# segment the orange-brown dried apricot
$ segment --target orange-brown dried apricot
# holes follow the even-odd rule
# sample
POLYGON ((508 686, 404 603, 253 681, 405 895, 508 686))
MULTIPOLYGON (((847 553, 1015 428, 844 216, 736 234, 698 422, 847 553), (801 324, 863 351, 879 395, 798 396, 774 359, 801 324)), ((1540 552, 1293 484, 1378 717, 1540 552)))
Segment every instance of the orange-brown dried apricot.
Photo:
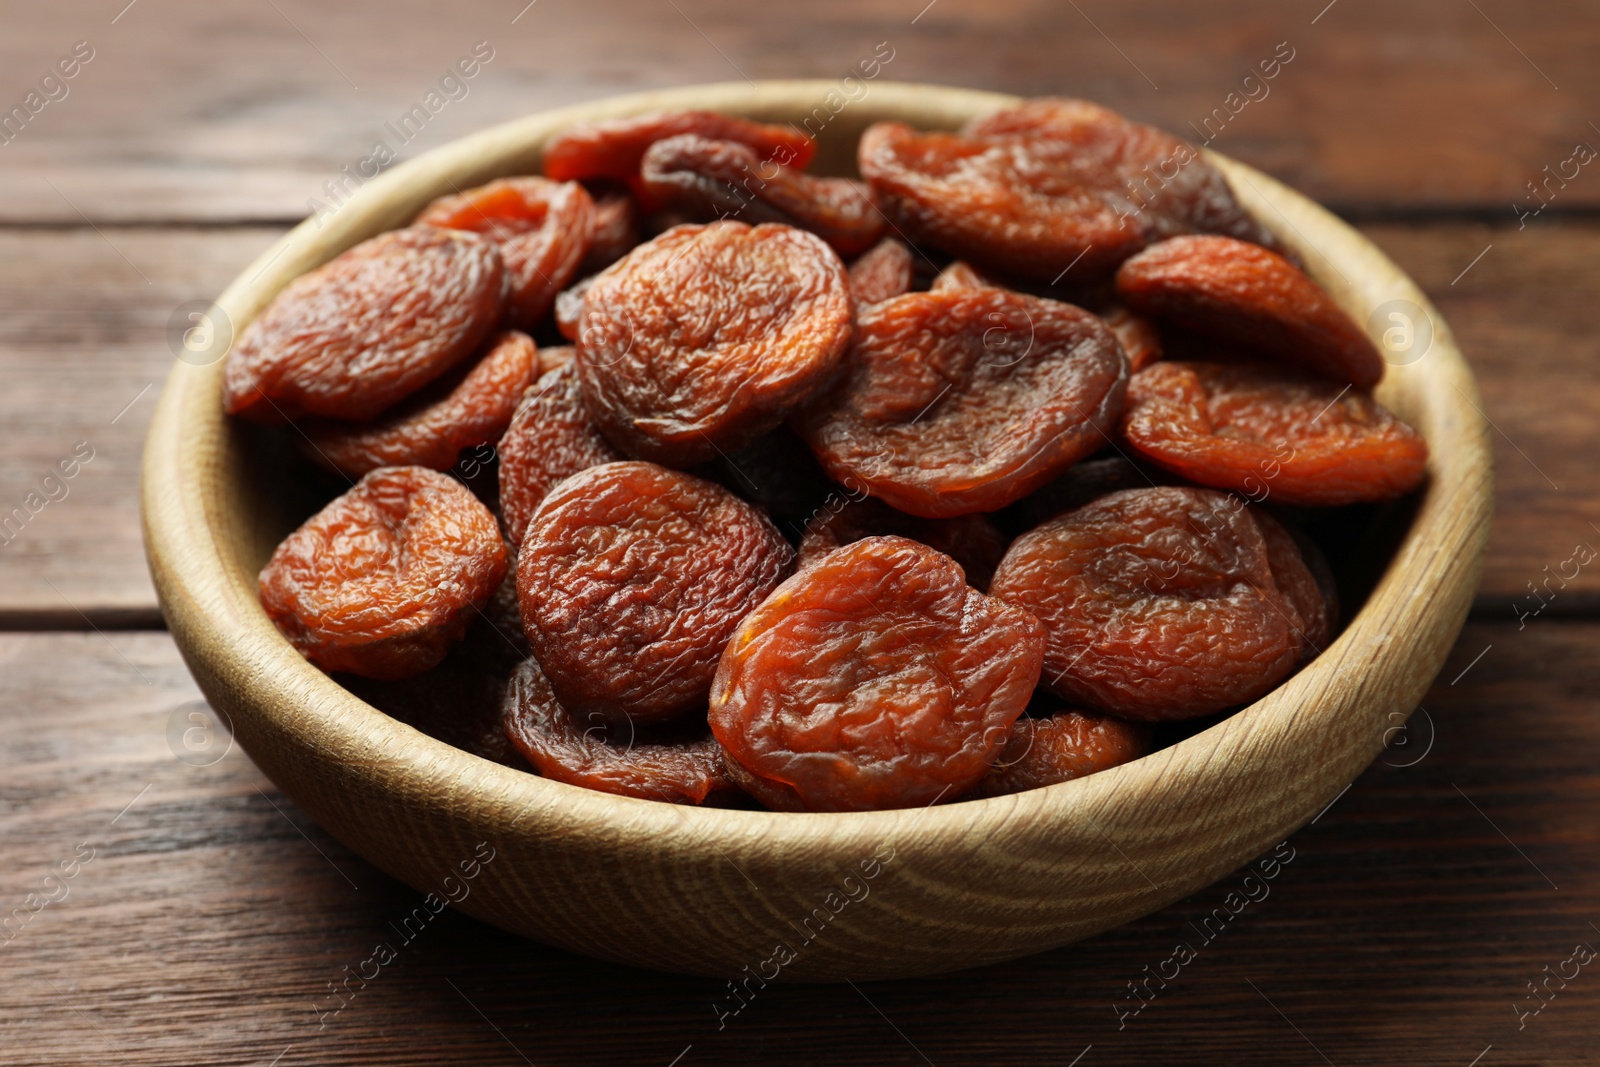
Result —
POLYGON ((498 446, 500 507, 507 536, 513 545, 520 545, 535 510, 550 490, 567 477, 594 466, 624 459, 597 430, 582 403, 575 366, 570 365, 547 372, 524 396, 498 446))
POLYGON ((816 149, 810 136, 792 127, 768 125, 707 111, 658 112, 573 126, 550 140, 544 148, 543 165, 546 176, 557 180, 606 179, 628 181, 638 176, 641 158, 654 142, 678 135, 689 134, 747 145, 758 152, 761 159, 799 168, 807 166, 816 149))
POLYGON ((939 271, 931 285, 931 291, 942 291, 952 289, 997 289, 1005 287, 965 261, 957 259, 952 261, 939 271))
POLYGON ((483 186, 437 200, 420 214, 416 224, 477 232, 494 241, 505 263, 509 292, 506 313, 511 326, 532 331, 548 313, 556 295, 572 281, 589 247, 594 228, 594 205, 587 191, 575 182, 559 183, 536 177, 500 178, 483 186))
POLYGON ((494 592, 507 571, 506 551, 493 515, 470 492, 445 474, 419 467, 387 467, 371 472, 350 490, 327 505, 280 544, 259 577, 259 596, 265 611, 294 646, 319 667, 382 679, 407 678, 439 664, 494 592))
POLYGON ((888 224, 872 201, 870 189, 863 183, 845 178, 812 176, 796 168, 765 164, 759 151, 737 142, 712 140, 694 135, 683 135, 655 142, 642 158, 640 176, 644 191, 657 205, 683 212, 696 222, 735 217, 750 224, 779 223, 803 228, 823 238, 842 256, 854 256, 880 240, 888 224))
POLYGON ((505 691, 503 730, 514 746, 543 777, 613 794, 674 803, 697 804, 739 791, 728 774, 721 746, 708 736, 668 741, 640 736, 628 726, 618 728, 598 715, 584 721, 562 705, 536 659, 528 658, 516 668, 505 691))
POLYGON ((477 350, 499 321, 504 295, 502 260, 492 244, 475 234, 427 227, 413 227, 376 236, 290 283, 243 332, 228 356, 224 374, 224 400, 227 413, 272 425, 311 414, 358 421, 372 418, 435 379, 477 350))
POLYGON ((1163 340, 1159 329, 1154 322, 1134 313, 1124 306, 1113 305, 1102 310, 1100 314, 1117 338, 1129 362, 1131 371, 1135 373, 1163 357, 1163 340))
POLYGON ((825 509, 808 522, 798 549, 798 566, 803 567, 844 546, 872 536, 893 534, 915 540, 951 557, 962 567, 968 583, 974 588, 984 592, 1006 550, 1007 542, 1000 530, 985 516, 976 514, 940 519, 926 519, 900 512, 879 500, 865 498, 845 501, 836 508, 825 509))
POLYGON ((914 259, 910 247, 893 236, 884 238, 849 265, 848 274, 851 293, 858 307, 874 304, 911 291, 914 280, 914 259))
POLYGON ((541 357, 530 337, 509 330, 490 340, 485 353, 471 366, 456 368, 369 424, 352 424, 330 420, 308 420, 302 427, 313 458, 347 477, 357 478, 378 467, 416 465, 444 472, 455 466, 462 450, 497 441, 508 427, 521 394, 537 377, 541 357))
POLYGON ((1177 237, 1152 246, 1124 263, 1115 277, 1118 296, 1131 310, 1160 318, 1277 361, 1369 390, 1383 377, 1384 362, 1372 340, 1306 273, 1278 253, 1254 244, 1219 236, 1177 237))
POLYGON ((576 341, 582 324, 583 303, 588 290, 599 276, 591 275, 580 280, 558 294, 554 303, 554 317, 557 328, 561 335, 569 341, 576 341))
POLYGON ((578 272, 581 277, 599 272, 623 256, 640 242, 640 221, 634 198, 624 190, 609 189, 604 192, 591 194, 594 201, 594 212, 589 246, 578 272))
POLYGON ((1049 522, 1014 541, 991 583, 991 594, 1035 614, 1048 633, 1043 683, 1051 692, 1074 705, 1142 721, 1192 718, 1253 700, 1273 688, 1294 669, 1301 653, 1303 622, 1275 582, 1265 541, 1252 511, 1237 498, 1212 490, 1163 487, 1119 491, 1049 522))
POLYGON ((565 345, 558 346, 552 345, 540 348, 538 353, 539 359, 539 377, 572 363, 576 356, 575 346, 565 345))
POLYGON ((1104 444, 1121 411, 1128 372, 1126 361, 1107 325, 1078 307, 1001 290, 955 289, 937 292, 910 293, 860 310, 855 341, 840 383, 792 422, 836 481, 854 477, 876 496, 904 512, 932 518, 998 509, 1027 494, 1104 444))
POLYGON ((1304 649, 1301 662, 1308 661, 1321 653, 1333 636, 1338 620, 1338 599, 1335 581, 1327 562, 1313 541, 1298 531, 1292 531, 1266 511, 1259 509, 1253 512, 1264 539, 1275 584, 1294 608, 1303 625, 1304 649))
POLYGON ((817 236, 786 226, 722 221, 703 226, 682 226, 637 249, 596 279, 584 298, 577 362, 585 401, 600 430, 628 455, 682 468, 745 444, 780 424, 789 413, 829 385, 850 338, 852 308, 843 263, 817 236))
POLYGON ((970 588, 955 560, 906 538, 871 537, 831 552, 784 583, 738 626, 723 655, 712 692, 709 719, 736 781, 759 800, 778 810, 841 811, 907 807, 958 796, 982 777, 1027 703, 1039 676, 1043 635, 1037 619, 970 588))
POLYGON ((518 554, 518 593, 529 644, 562 703, 581 717, 594 713, 612 721, 662 722, 703 707, 720 654, 734 628, 789 572, 794 552, 767 518, 719 485, 649 463, 621 462, 594 467, 565 480, 545 497, 528 526, 518 554))
POLYGON ((966 797, 972 799, 1012 794, 1079 778, 1141 758, 1150 751, 1150 727, 1088 712, 1064 709, 1046 718, 1021 717, 1013 724, 1004 747, 984 777, 966 797))
POLYGON ((1171 483, 1172 477, 1159 468, 1135 462, 1120 451, 1115 454, 1097 456, 1073 465, 1063 474, 1008 508, 1001 517, 1015 532, 1025 532, 1068 511, 1074 510, 1094 500, 1120 490, 1142 488, 1171 483))
POLYGON ((1366 393, 1318 377, 1277 367, 1238 364, 1160 362, 1134 376, 1121 429, 1129 444, 1147 460, 1196 483, 1236 491, 1258 501, 1320 507, 1394 499, 1415 490, 1424 479, 1428 450, 1423 438, 1366 393))

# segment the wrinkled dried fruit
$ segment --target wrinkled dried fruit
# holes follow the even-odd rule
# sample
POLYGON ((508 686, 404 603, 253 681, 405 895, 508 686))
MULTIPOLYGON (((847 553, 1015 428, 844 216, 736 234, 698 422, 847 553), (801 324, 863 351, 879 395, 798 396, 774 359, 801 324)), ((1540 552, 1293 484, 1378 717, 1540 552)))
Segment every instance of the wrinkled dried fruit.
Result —
POLYGON ((879 243, 856 259, 848 268, 848 277, 852 295, 858 307, 877 303, 911 291, 914 280, 914 261, 912 252, 905 243, 893 237, 885 237, 879 243))
POLYGON ((614 189, 592 195, 594 210, 589 246, 578 272, 581 277, 599 272, 623 256, 640 242, 640 222, 634 199, 624 190, 614 189))
POLYGON ((1141 758, 1150 751, 1150 728, 1097 714, 1065 709, 1045 718, 1020 718, 1013 725, 1005 745, 987 773, 967 796, 971 799, 1012 794, 1079 778, 1141 758))
POLYGON ((1302 649, 1302 620, 1275 582, 1263 536, 1251 510, 1236 498, 1211 490, 1162 487, 1115 492, 1025 534, 1013 543, 991 583, 991 594, 1035 614, 1048 631, 1043 683, 1052 693, 1076 705, 1140 721, 1190 718, 1255 700, 1293 671, 1302 649))
POLYGON ((573 362, 576 356, 576 350, 574 346, 547 346, 540 348, 538 353, 540 377, 554 370, 558 370, 573 362))
POLYGON ((1146 459, 1196 483, 1237 491, 1257 501, 1324 507, 1397 498, 1417 489, 1425 475, 1428 446, 1416 432, 1365 393, 1317 377, 1275 367, 1225 364, 1160 362, 1133 377, 1122 428, 1128 443, 1146 459))
POLYGON ((1039 675, 1043 636, 1038 621, 969 587, 954 560, 907 538, 869 537, 827 555, 786 582, 740 624, 723 655, 712 692, 709 719, 736 781, 759 800, 779 810, 842 811, 907 807, 958 796, 981 778, 1026 704, 1039 675))
POLYGON ((1184 142, 1162 131, 1129 121, 1107 109, 1079 100, 1042 100, 1007 109, 969 125, 965 133, 921 133, 900 122, 877 123, 862 134, 858 162, 890 220, 916 243, 926 242, 979 266, 1043 281, 1088 280, 1108 275, 1124 260, 1155 240, 1193 231, 1222 232, 1253 240, 1270 239, 1239 206, 1221 173, 1184 142))
POLYGON ((736 625, 789 573, 794 551, 765 517, 719 485, 648 463, 622 462, 592 468, 563 481, 541 503, 528 526, 518 557, 518 592, 528 641, 562 703, 582 718, 593 712, 611 721, 661 722, 702 708, 721 652, 736 625))
POLYGON ((1335 580, 1325 558, 1313 542, 1301 532, 1291 530, 1266 511, 1259 509, 1253 512, 1264 539, 1275 584, 1294 608, 1303 625, 1302 635, 1304 644, 1301 663, 1307 662, 1322 652, 1334 635, 1338 617, 1338 599, 1335 580))
POLYGON ((713 140, 690 134, 657 141, 645 154, 641 163, 641 181, 648 198, 668 209, 680 211, 698 222, 732 217, 751 224, 776 223, 800 227, 820 236, 842 256, 853 256, 877 243, 887 226, 866 185, 850 179, 812 176, 796 168, 766 164, 758 151, 738 142, 713 140))
POLYGON ((1018 532, 1024 532, 1056 517, 1115 491, 1169 484, 1172 479, 1165 471, 1135 462, 1120 453, 1092 458, 1074 465, 1063 474, 1007 509, 1003 517, 1018 532))
POLYGON ((1283 256, 1254 244, 1218 236, 1190 236, 1161 242, 1127 261, 1116 274, 1118 297, 1136 312, 1165 320, 1271 359, 1367 390, 1383 377, 1384 363, 1374 343, 1322 288, 1283 256))
POLYGON ((582 279, 558 294, 554 304, 554 317, 558 330, 563 337, 570 341, 576 341, 581 328, 584 299, 589 289, 599 276, 592 275, 582 279))
POLYGON ((602 432, 629 455, 679 467, 690 466, 747 443, 778 425, 793 410, 829 384, 850 337, 852 310, 844 268, 837 255, 816 236, 785 226, 722 221, 703 226, 682 226, 637 249, 595 280, 584 301, 577 360, 586 404, 602 432))
POLYGON ((917 516, 942 517, 998 509, 1030 492, 1105 443, 1123 405, 1128 365, 1108 327, 1097 317, 1074 306, 1000 290, 956 289, 909 294, 861 310, 855 340, 841 382, 793 422, 835 481, 854 478, 890 505, 917 516))
POLYGON ((739 790, 729 777, 721 747, 712 737, 703 736, 670 741, 641 737, 626 726, 618 730, 601 717, 582 719, 562 706, 535 658, 529 658, 518 666, 505 690, 503 730, 514 746, 544 777, 617 795, 676 803, 698 804, 739 790))
POLYGON ((953 260, 942 269, 932 281, 931 291, 942 291, 952 289, 992 289, 1007 288, 962 260, 953 260))
POLYGON ((243 332, 226 360, 223 397, 227 413, 270 425, 312 414, 358 421, 370 419, 438 377, 478 349, 499 319, 504 298, 501 259, 493 244, 474 234, 422 226, 379 235, 290 283, 243 332))
POLYGON ((550 371, 525 395, 499 445, 499 481, 501 514, 509 541, 519 546, 535 510, 550 490, 566 478, 588 468, 624 459, 597 430, 582 403, 575 365, 550 371))
POLYGON ((541 323, 557 295, 574 278, 590 244, 594 226, 594 205, 587 191, 575 182, 557 183, 533 176, 499 179, 481 187, 437 200, 420 214, 416 224, 482 233, 498 246, 508 275, 509 296, 506 311, 511 326, 531 331, 541 323))
POLYGON ((445 472, 455 466, 462 450, 497 441, 506 429, 522 393, 535 380, 541 359, 530 337, 510 330, 492 339, 485 354, 473 365, 456 368, 371 423, 358 425, 329 420, 308 421, 301 426, 313 458, 347 477, 357 478, 378 467, 415 465, 445 472))
POLYGON ((753 148, 762 160, 802 169, 811 161, 816 145, 808 135, 794 128, 762 124, 703 110, 653 113, 574 126, 553 138, 545 147, 543 165, 546 176, 558 180, 606 178, 625 182, 638 176, 641 158, 655 141, 690 133, 715 140, 736 142, 753 148))
POLYGON ((373 471, 281 542, 259 577, 259 596, 266 613, 296 648, 317 666, 382 679, 407 678, 437 665, 460 638, 507 572, 506 554, 494 516, 470 492, 448 476, 420 467, 390 467, 373 471))
POLYGON ((1163 357, 1162 335, 1156 324, 1120 305, 1114 305, 1101 311, 1101 316, 1116 336, 1129 362, 1130 368, 1135 373, 1163 357))
POLYGON ((954 559, 964 571, 968 584, 981 591, 985 590, 1007 548, 1007 539, 986 516, 975 514, 942 519, 927 519, 905 514, 876 499, 865 498, 844 501, 819 513, 808 522, 798 550, 798 565, 803 568, 841 547, 873 536, 893 534, 920 542, 954 559))

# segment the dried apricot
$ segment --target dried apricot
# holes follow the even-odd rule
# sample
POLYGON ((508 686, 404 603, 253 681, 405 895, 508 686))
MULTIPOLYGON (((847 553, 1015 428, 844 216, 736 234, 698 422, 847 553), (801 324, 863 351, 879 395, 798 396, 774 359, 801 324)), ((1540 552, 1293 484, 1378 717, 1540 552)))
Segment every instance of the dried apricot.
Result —
POLYGON ((893 534, 918 541, 954 559, 965 573, 968 584, 981 591, 985 590, 1006 550, 1007 542, 1000 530, 985 516, 976 514, 940 519, 921 518, 903 513, 876 499, 866 498, 844 502, 837 508, 824 510, 807 523, 798 550, 798 565, 803 567, 844 546, 872 536, 893 534))
POLYGON ((527 761, 544 777, 617 795, 676 803, 699 804, 716 795, 739 792, 728 772, 721 748, 715 740, 706 736, 674 742, 644 739, 627 726, 619 729, 602 718, 581 719, 561 705, 536 659, 530 657, 517 667, 505 689, 503 732, 527 761))
POLYGON ((484 355, 468 367, 458 367, 381 416, 376 422, 355 425, 333 420, 309 420, 301 426, 313 458, 347 477, 357 478, 378 467, 414 465, 444 471, 455 466, 462 450, 497 441, 509 424, 520 395, 536 379, 541 357, 531 339, 522 333, 506 331, 491 340, 484 355))
POLYGON ((576 356, 576 348, 570 345, 558 346, 542 346, 538 352, 539 377, 561 368, 573 362, 576 356))
POLYGON ((903 242, 893 237, 885 237, 848 266, 848 275, 851 292, 857 306, 874 304, 911 291, 914 280, 914 259, 910 248, 903 242))
POLYGON ((1005 745, 989 770, 967 797, 971 799, 1012 794, 1079 778, 1141 758, 1150 751, 1150 729, 1146 726, 1088 712, 1064 709, 1046 718, 1021 717, 1013 724, 1005 745))
POLYGON ((594 213, 588 250, 579 268, 579 274, 584 276, 599 272, 623 256, 640 242, 640 222, 634 198, 624 190, 611 189, 601 193, 591 194, 594 201, 594 213))
POLYGON ((812 176, 797 168, 765 163, 759 151, 737 142, 713 140, 690 134, 659 140, 642 157, 640 177, 645 193, 656 203, 684 213, 697 222, 734 217, 751 224, 778 223, 804 228, 826 240, 842 256, 854 256, 880 240, 888 225, 865 184, 846 178, 812 176))
POLYGON ((1338 617, 1338 598, 1336 584, 1330 568, 1314 542, 1298 531, 1292 531, 1264 510, 1256 510, 1254 514, 1266 545, 1268 560, 1275 584, 1294 608, 1303 625, 1304 648, 1302 663, 1320 654, 1333 637, 1338 617))
POLYGON ((594 204, 585 188, 573 182, 559 183, 536 177, 498 179, 483 186, 437 200, 419 215, 417 224, 481 233, 495 242, 506 266, 509 291, 507 316, 511 326, 532 331, 547 315, 557 294, 571 282, 588 250, 594 229, 594 204))
POLYGON ((585 469, 625 458, 598 432, 582 403, 575 366, 570 365, 547 372, 521 401, 499 445, 499 484, 501 513, 508 539, 519 546, 536 508, 552 488, 566 478, 585 469))
POLYGON ((789 572, 794 552, 768 519, 719 485, 646 462, 619 462, 591 468, 563 481, 542 501, 529 524, 518 555, 518 594, 529 643, 562 703, 581 717, 593 712, 616 723, 665 721, 703 707, 720 654, 734 628, 789 572))
POLYGON ((494 516, 468 490, 444 474, 421 467, 391 467, 376 469, 281 542, 259 577, 259 596, 265 611, 294 646, 319 667, 383 679, 407 678, 439 664, 494 592, 508 569, 505 550, 494 516))
POLYGON ((1108 275, 1124 260, 1152 242, 1181 233, 1211 230, 1262 241, 1270 238, 1239 206, 1222 174, 1182 140, 1084 101, 1041 100, 1003 111, 969 125, 963 133, 920 133, 900 122, 879 123, 867 129, 859 144, 859 164, 890 220, 914 242, 926 242, 981 267, 1052 283, 1067 275, 1082 281, 1108 275))
POLYGON ((226 360, 223 387, 227 413, 270 425, 312 414, 357 421, 368 420, 440 376, 477 350, 499 320, 504 298, 503 265, 494 245, 475 234, 427 227, 413 227, 376 236, 290 283, 242 333, 226 360))
POLYGON ((780 424, 791 411, 829 385, 850 338, 852 308, 843 264, 832 250, 816 236, 787 226, 722 221, 703 226, 682 226, 638 248, 595 280, 584 300, 577 362, 585 401, 602 432, 629 455, 679 467, 690 466, 747 443, 780 424))
POLYGON ((1135 462, 1120 451, 1116 454, 1098 456, 1073 465, 1063 474, 1016 503, 1002 514, 1016 532, 1025 532, 1068 511, 1074 510, 1094 500, 1119 490, 1140 488, 1171 483, 1171 476, 1158 468, 1135 462))
POLYGON ((844 377, 837 386, 795 418, 794 425, 836 481, 854 477, 874 495, 907 513, 933 518, 997 509, 1027 494, 1104 444, 1121 410, 1128 376, 1126 361, 1108 327, 1095 316, 1074 306, 1002 290, 954 289, 937 292, 911 293, 862 309, 844 377))
POLYGON ((713 733, 724 747, 734 779, 757 799, 778 810, 836 811, 872 810, 921 805, 962 794, 982 777, 1027 703, 1039 675, 1044 633, 1035 618, 970 588, 954 560, 912 540, 889 536, 868 538, 832 552, 786 581, 738 626, 724 652, 712 691, 709 718, 713 733))
POLYGON ((1275 367, 1234 364, 1160 362, 1134 376, 1121 429, 1129 444, 1148 460, 1195 483, 1238 491, 1254 500, 1318 507, 1393 499, 1417 489, 1425 475, 1428 448, 1420 435, 1361 390, 1338 386, 1324 378, 1275 367))
POLYGON ((1116 275, 1118 297, 1136 312, 1163 319, 1271 359, 1369 390, 1383 377, 1384 362, 1372 340, 1312 279, 1283 256, 1254 244, 1218 236, 1188 236, 1160 242, 1125 262, 1116 275))
POLYGON ((1136 373, 1163 356, 1163 343, 1160 331, 1153 321, 1136 314, 1119 304, 1101 310, 1100 315, 1115 335, 1128 360, 1131 371, 1136 373))
POLYGON ((754 148, 762 160, 800 168, 807 166, 816 150, 810 136, 792 127, 768 125, 707 111, 658 112, 574 126, 553 137, 544 147, 543 165, 546 176, 556 180, 605 179, 628 181, 637 177, 642 157, 654 142, 683 134, 693 134, 721 141, 732 141, 754 148))
POLYGON ((950 262, 937 274, 931 285, 931 291, 942 291, 952 289, 1000 289, 1005 287, 965 261, 957 259, 950 262))
POLYGON ((554 303, 554 316, 557 328, 561 335, 569 341, 576 341, 582 324, 583 301, 588 291, 599 275, 591 275, 580 280, 558 294, 554 303))
POLYGON ((1035 614, 1048 631, 1043 685, 1074 705, 1142 721, 1190 718, 1251 701, 1270 690, 1293 670, 1301 653, 1303 623, 1274 580, 1265 540, 1252 512, 1240 499, 1212 490, 1162 487, 1118 491, 1038 527, 1014 541, 991 583, 991 594, 1035 614))

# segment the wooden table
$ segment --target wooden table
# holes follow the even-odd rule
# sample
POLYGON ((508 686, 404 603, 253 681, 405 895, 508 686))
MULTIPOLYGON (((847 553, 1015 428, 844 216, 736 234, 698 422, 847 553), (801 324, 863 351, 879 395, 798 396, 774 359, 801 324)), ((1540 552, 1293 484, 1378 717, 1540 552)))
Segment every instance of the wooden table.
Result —
POLYGON ((1600 168, 1572 163, 1577 143, 1600 144, 1600 17, 1582 0, 1414 0, 1230 0, 1210 3, 833 0, 781 6, 714 0, 318 4, 302 1, 99 0, 0 6, 0 106, 17 102, 61 60, 74 72, 0 151, 0 514, 27 512, 0 550, 0 916, 0 1060, 8 1064, 927 1063, 1593 1064, 1600 1056, 1600 967, 1574 970, 1574 945, 1600 946, 1600 718, 1600 564, 1550 578, 1600 535, 1595 262, 1600 262, 1600 168), (1270 887, 1134 1016, 1129 984, 1155 970, 1232 888, 1232 879, 1093 941, 984 971, 857 987, 773 987, 719 1030, 716 982, 624 970, 522 942, 448 912, 336 1016, 330 990, 419 898, 350 854, 288 804, 223 734, 197 759, 172 737, 209 722, 158 614, 140 551, 136 496, 140 444, 185 303, 210 297, 291 223, 480 40, 494 57, 403 152, 406 156, 530 110, 636 88, 748 78, 840 75, 887 44, 886 77, 1092 97, 1181 133, 1220 113, 1215 147, 1276 173, 1356 221, 1433 295, 1477 369, 1497 435, 1500 508, 1475 617, 1408 732, 1287 848, 1294 856, 1270 887), (1285 48, 1294 56, 1264 88, 1244 75, 1285 48), (46 480, 76 454, 74 478, 46 480), (1228 94, 1256 96, 1233 115, 1228 94))

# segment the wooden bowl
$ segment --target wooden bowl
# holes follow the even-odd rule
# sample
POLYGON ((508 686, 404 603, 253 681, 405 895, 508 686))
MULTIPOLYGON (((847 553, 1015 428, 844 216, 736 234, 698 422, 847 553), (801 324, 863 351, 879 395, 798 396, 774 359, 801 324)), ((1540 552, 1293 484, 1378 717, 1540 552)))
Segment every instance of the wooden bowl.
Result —
MULTIPOLYGON (((365 859, 419 890, 458 899, 461 910, 520 935, 611 961, 722 978, 821 981, 922 975, 1014 958, 1090 936, 1183 898, 1273 846, 1315 815, 1372 761, 1438 672, 1463 623, 1478 580, 1492 506, 1491 456, 1475 383, 1445 325, 1413 283, 1367 241, 1320 207, 1257 171, 1216 156, 1246 207, 1289 244, 1359 323, 1388 301, 1408 301, 1432 318, 1433 346, 1421 360, 1389 368, 1378 395, 1422 432, 1431 447, 1430 478, 1408 532, 1362 611, 1315 663, 1250 707, 1180 743, 1110 772, 1014 796, 883 813, 791 814, 687 808, 596 793, 505 768, 448 746, 380 713, 303 659, 275 629, 256 601, 256 573, 293 522, 292 489, 263 450, 261 435, 224 417, 220 400, 221 364, 176 363, 155 415, 144 460, 143 507, 148 559, 171 632, 208 700, 229 716, 243 748, 298 806, 365 859)), ((1009 95, 874 81, 852 103, 829 81, 786 81, 695 87, 623 97, 529 117, 441 147, 366 184, 335 214, 303 223, 246 270, 217 303, 237 331, 289 281, 366 238, 407 223, 433 198, 509 174, 538 172, 542 143, 570 123, 663 108, 707 108, 768 121, 805 121, 819 134, 819 170, 850 173, 858 134, 871 122, 896 118, 924 128, 948 128, 1015 101, 1009 95)))

